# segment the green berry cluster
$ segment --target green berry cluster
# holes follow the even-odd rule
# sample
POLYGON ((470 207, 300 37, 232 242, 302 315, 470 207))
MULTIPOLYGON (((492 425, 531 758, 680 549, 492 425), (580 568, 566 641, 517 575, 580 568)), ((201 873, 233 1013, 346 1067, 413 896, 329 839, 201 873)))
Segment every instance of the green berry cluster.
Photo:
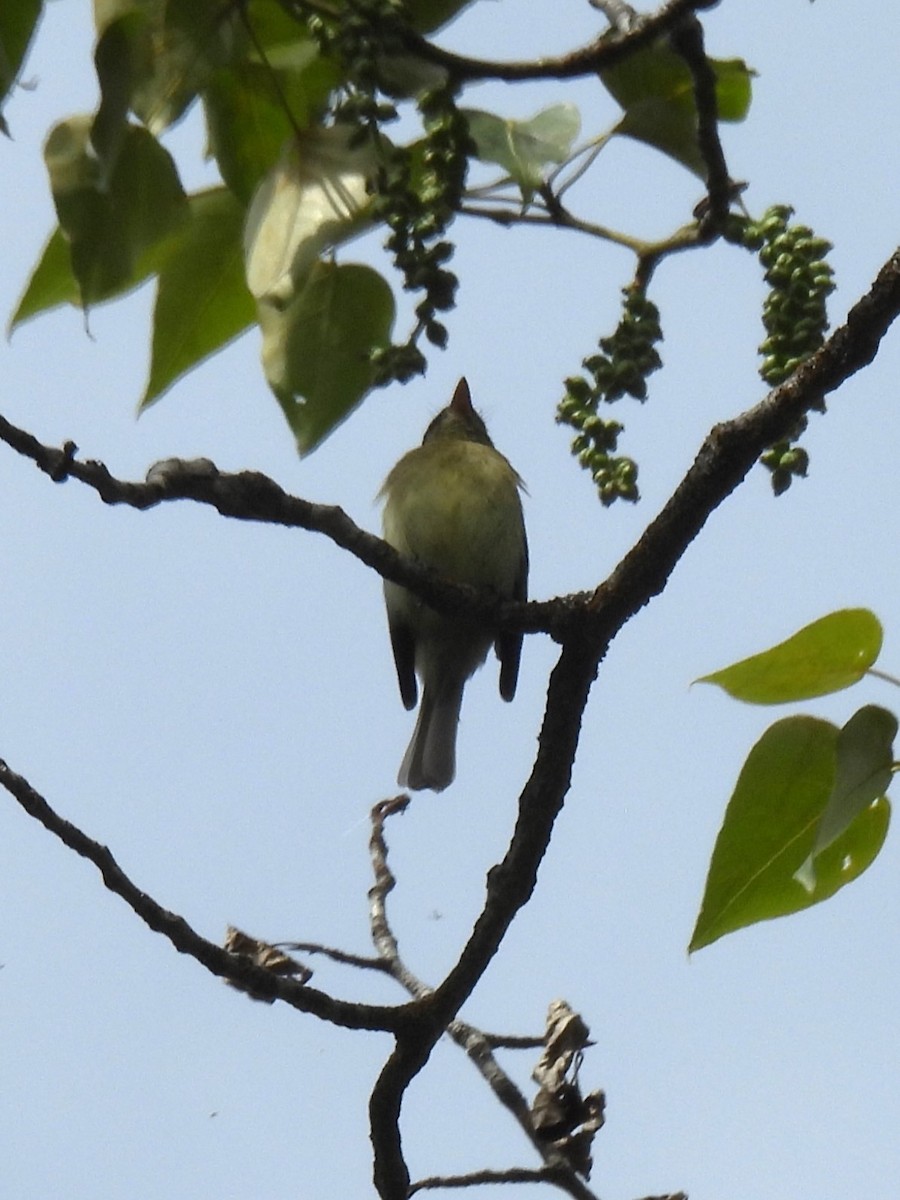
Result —
POLYGON ((647 396, 647 377, 663 364, 655 346, 662 338, 658 309, 641 290, 631 286, 623 289, 623 313, 615 332, 599 341, 600 353, 585 358, 583 365, 591 378, 581 375, 565 379, 566 393, 557 409, 557 421, 576 429, 571 449, 581 465, 590 472, 602 503, 607 507, 617 499, 638 500, 637 465, 632 459, 614 454, 622 427, 618 422, 601 418, 597 411, 600 401, 611 403, 627 395, 643 401, 647 396))
MULTIPOLYGON (((761 463, 771 472, 771 482, 775 496, 780 495, 789 488, 795 477, 806 477, 810 458, 802 446, 795 445, 789 440, 784 440, 775 444, 763 453, 760 459, 761 463)), ((800 436, 803 430, 799 428, 795 436, 800 436)))
POLYGON ((333 109, 334 120, 351 125, 357 130, 350 144, 361 143, 371 136, 377 137, 381 126, 396 119, 398 115, 395 106, 381 98, 379 86, 379 62, 404 16, 404 7, 400 0, 348 0, 344 5, 329 17, 314 13, 307 16, 307 26, 318 42, 322 56, 336 59, 342 64, 343 76, 340 95, 333 109))
POLYGON ((764 359, 759 372, 765 381, 773 387, 787 379, 805 359, 821 346, 828 327, 826 300, 835 287, 832 268, 825 257, 833 247, 826 239, 816 236, 808 226, 788 224, 794 210, 787 206, 777 206, 770 209, 752 231, 752 237, 761 239, 758 252, 770 290, 764 305, 763 320, 767 336, 759 348, 764 359))
POLYGON ((453 88, 443 87, 422 93, 417 101, 424 128, 424 138, 413 147, 395 148, 389 153, 379 179, 376 211, 391 230, 385 243, 404 279, 404 289, 423 293, 415 309, 417 324, 407 345, 379 352, 377 364, 380 382, 390 378, 408 378, 413 372, 424 370, 424 358, 415 345, 421 332, 431 344, 443 349, 447 341, 447 327, 435 315, 454 308, 458 279, 446 266, 455 249, 443 236, 461 203, 470 156, 474 149, 465 117, 457 110, 453 88))
POLYGON ((455 250, 444 234, 460 205, 473 144, 465 117, 457 110, 454 86, 446 85, 424 91, 415 99, 422 121, 424 137, 410 147, 393 146, 380 132, 384 124, 397 118, 396 107, 383 98, 380 68, 384 58, 396 44, 407 19, 402 0, 350 0, 332 17, 307 18, 324 52, 341 60, 345 76, 341 96, 334 110, 335 119, 354 126, 353 142, 369 141, 376 147, 381 163, 375 182, 374 215, 388 226, 387 246, 402 277, 405 290, 422 293, 415 309, 416 324, 407 343, 379 349, 372 354, 377 384, 406 380, 425 371, 425 358, 417 343, 421 335, 440 349, 447 345, 447 329, 436 315, 454 308, 458 279, 446 266, 455 250))
MULTIPOLYGON (((808 226, 789 224, 794 210, 786 205, 771 206, 758 222, 735 216, 727 237, 757 252, 765 271, 764 277, 770 289, 763 306, 763 321, 767 335, 759 348, 763 360, 759 369, 762 380, 775 387, 791 376, 800 364, 821 346, 828 327, 826 298, 834 289, 833 270, 825 258, 832 247, 826 239, 816 236, 808 226)), ((807 427, 805 417, 790 437, 769 448, 760 459, 772 474, 772 483, 776 496, 785 491, 795 477, 806 476, 809 462, 805 449, 794 444, 807 427)), ((824 401, 818 407, 824 411, 824 401)))

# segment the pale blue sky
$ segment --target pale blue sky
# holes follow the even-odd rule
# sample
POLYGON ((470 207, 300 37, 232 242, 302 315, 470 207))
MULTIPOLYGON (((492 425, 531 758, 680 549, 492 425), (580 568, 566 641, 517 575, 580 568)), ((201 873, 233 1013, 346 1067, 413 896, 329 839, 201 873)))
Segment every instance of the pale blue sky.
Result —
MULTIPOLYGON (((587 711, 573 787, 532 900, 464 1014, 493 1031, 538 1032, 549 1000, 564 995, 593 1029, 582 1081, 607 1089, 609 1123, 596 1139, 593 1187, 607 1200, 685 1189, 694 1200, 892 1200, 900 1174, 897 914, 900 852, 895 832, 869 873, 823 908, 742 933, 688 959, 685 952, 721 814, 744 755, 776 713, 743 707, 690 681, 844 605, 871 606, 887 626, 883 668, 900 672, 897 559, 900 336, 892 335, 874 367, 847 385, 810 426, 811 477, 776 503, 762 469, 714 516, 661 597, 631 622, 610 651, 587 711)), ((67 816, 110 847, 133 880, 217 941, 230 921, 261 937, 315 939, 366 952, 367 808, 390 793, 412 722, 398 700, 377 578, 319 536, 232 523, 189 503, 142 513, 107 508, 79 483, 55 484, 1 446, 0 754, 67 816)), ((92 314, 90 339, 72 309, 35 320, 2 346, 2 413, 54 445, 70 438, 121 477, 138 478, 159 457, 209 455, 222 469, 259 468, 299 495, 335 502, 372 529, 379 482, 466 373, 496 442, 527 480, 533 596, 544 598, 602 579, 652 517, 689 464, 708 427, 762 396, 755 359, 761 286, 752 260, 727 247, 667 262, 653 285, 667 335, 648 406, 623 409, 626 448, 641 458, 643 503, 602 512, 552 418, 561 380, 611 327, 632 264, 623 252, 570 235, 457 223, 461 308, 450 318, 451 346, 422 381, 375 396, 311 458, 301 462, 258 368, 258 338, 249 334, 135 422, 146 371, 149 290, 92 314)), ((365 1104, 389 1039, 339 1032, 281 1008, 253 1004, 181 957, 102 888, 96 873, 0 797, 0 1159, 10 1200, 303 1200, 372 1195, 365 1104)), ((890 5, 727 0, 705 18, 710 53, 744 57, 759 73, 749 122, 724 129, 726 153, 754 213, 782 201, 835 243, 832 316, 839 321, 897 242, 898 14, 890 5)), ((502 705, 490 665, 466 692, 457 783, 439 798, 424 793, 388 831, 398 883, 390 905, 409 966, 432 982, 451 964, 482 902, 484 873, 504 850, 539 724, 553 644, 527 639, 517 702, 502 705)), ((94 106, 89 5, 52 3, 20 91, 6 113, 15 139, 3 145, 1 312, 9 314, 53 220, 39 149, 53 120, 94 106)), ((456 1049, 442 1045, 408 1095, 404 1131, 413 1175, 533 1163, 531 1150, 456 1049)), ((687 219, 701 189, 687 174, 639 147, 613 146, 580 199, 586 215, 642 233, 662 233, 687 219)), ((572 48, 599 27, 587 3, 483 2, 443 36, 453 48, 513 57, 572 48)), ((525 116, 564 97, 559 87, 483 88, 469 103, 525 116)), ((900 696, 876 682, 801 709, 841 722, 866 701, 900 709, 900 696)), ((317 964, 316 982, 342 995, 402 1000, 386 983, 317 964)), ((611 122, 615 110, 594 84, 575 87, 587 134, 611 122)), ((200 133, 190 122, 171 143, 196 154, 200 133)), ((377 244, 356 243, 343 256, 377 261, 377 244)), ((506 1060, 524 1083, 529 1061, 506 1060)))

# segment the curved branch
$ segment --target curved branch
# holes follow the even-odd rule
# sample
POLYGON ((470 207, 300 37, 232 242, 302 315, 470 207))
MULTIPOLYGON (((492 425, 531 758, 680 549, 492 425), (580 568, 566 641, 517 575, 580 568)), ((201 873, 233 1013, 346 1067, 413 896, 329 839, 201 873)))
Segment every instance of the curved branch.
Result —
POLYGON ((124 505, 143 511, 163 503, 187 500, 210 506, 224 517, 319 532, 387 579, 405 585, 444 612, 470 612, 497 629, 521 629, 528 632, 552 632, 555 608, 547 605, 502 602, 471 587, 447 582, 413 560, 403 558, 388 543, 360 528, 339 506, 314 503, 285 492, 275 481, 258 471, 222 472, 208 459, 185 460, 169 459, 152 465, 144 482, 118 480, 102 462, 76 460, 77 446, 69 440, 62 448, 50 447, 0 415, 0 440, 35 463, 52 481, 60 483, 72 478, 95 490, 106 505, 124 505))
MULTIPOLYGON (((597 1200, 573 1166, 553 1145, 541 1140, 537 1133, 528 1101, 494 1056, 493 1049, 500 1046, 516 1048, 546 1046, 546 1038, 506 1038, 488 1034, 455 1017, 445 1031, 467 1055, 501 1104, 514 1118, 533 1148, 544 1161, 542 1178, 579 1200, 597 1200)), ((369 844, 375 882, 369 892, 371 933, 382 964, 416 1001, 432 995, 432 989, 416 977, 403 962, 388 916, 387 899, 396 882, 388 863, 388 851, 384 828, 387 818, 406 809, 409 798, 402 796, 375 805, 371 811, 372 830, 369 844)), ((374 1093, 370 1105, 371 1133, 376 1169, 383 1195, 404 1196, 403 1188, 410 1186, 403 1159, 398 1122, 383 1118, 391 1116, 374 1093)), ((412 1030, 412 1041, 420 1036, 417 1030, 412 1030)), ((388 1075, 385 1087, 389 1086, 392 1078, 388 1075)), ((398 1057, 403 1052, 398 1044, 398 1057)))
POLYGON ((627 30, 614 29, 606 32, 589 45, 562 56, 535 60, 503 63, 458 55, 437 47, 419 35, 404 31, 401 38, 402 50, 443 68, 457 81, 470 82, 493 79, 510 82, 576 78, 590 75, 621 61, 677 26, 686 15, 714 7, 720 0, 668 0, 654 15, 637 17, 627 30))
POLYGON ((133 883, 117 863, 108 848, 90 838, 77 827, 57 814, 40 794, 21 776, 12 771, 5 761, 0 760, 0 784, 16 799, 23 809, 72 850, 93 863, 100 872, 106 887, 121 897, 150 928, 166 937, 178 951, 192 957, 214 975, 234 982, 255 996, 269 1001, 280 1000, 299 1010, 345 1028, 394 1032, 408 1022, 404 1009, 355 1003, 336 999, 323 992, 254 965, 247 957, 229 952, 203 938, 180 916, 165 909, 133 883))

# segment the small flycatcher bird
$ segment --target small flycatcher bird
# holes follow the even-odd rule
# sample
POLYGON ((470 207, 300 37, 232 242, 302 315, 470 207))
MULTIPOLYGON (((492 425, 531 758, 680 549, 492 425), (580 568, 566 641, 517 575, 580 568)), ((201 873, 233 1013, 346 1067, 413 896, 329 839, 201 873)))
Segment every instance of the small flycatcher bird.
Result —
MULTIPOLYGON (((399 552, 424 564, 446 579, 491 591, 503 599, 526 599, 528 552, 520 495, 523 482, 509 462, 494 448, 484 423, 472 406, 467 380, 460 379, 451 402, 428 426, 422 445, 403 456, 388 475, 378 497, 384 499, 383 528, 385 540, 399 552)), ((416 726, 397 778, 401 787, 441 791, 454 780, 456 735, 465 682, 485 660, 493 640, 500 664, 499 693, 509 702, 515 695, 522 641, 521 633, 502 633, 495 639, 469 614, 441 614, 401 586, 385 580, 384 588, 389 628, 402 701, 411 710, 417 702, 417 674, 422 681, 423 693, 416 726)))

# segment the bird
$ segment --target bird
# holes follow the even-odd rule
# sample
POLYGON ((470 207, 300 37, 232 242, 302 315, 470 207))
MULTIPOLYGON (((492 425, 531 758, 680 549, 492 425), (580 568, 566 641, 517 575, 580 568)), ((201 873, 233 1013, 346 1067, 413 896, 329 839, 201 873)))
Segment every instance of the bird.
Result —
MULTIPOLYGON (((520 493, 525 484, 507 459, 495 449, 482 419, 472 406, 468 382, 462 377, 448 406, 439 412, 427 427, 422 444, 404 455, 389 473, 378 495, 383 502, 383 533, 385 541, 401 554, 426 566, 446 580, 479 588, 507 600, 525 600, 527 594, 528 550, 520 493)), ((494 637, 472 613, 442 614, 401 585, 385 580, 384 589, 389 631, 402 702, 408 711, 415 707, 418 697, 417 675, 422 683, 422 695, 416 725, 397 778, 401 788, 441 792, 455 779, 457 730, 465 683, 484 662, 493 641, 499 664, 499 692, 504 701, 512 701, 516 691, 523 634, 505 631, 494 637)))

